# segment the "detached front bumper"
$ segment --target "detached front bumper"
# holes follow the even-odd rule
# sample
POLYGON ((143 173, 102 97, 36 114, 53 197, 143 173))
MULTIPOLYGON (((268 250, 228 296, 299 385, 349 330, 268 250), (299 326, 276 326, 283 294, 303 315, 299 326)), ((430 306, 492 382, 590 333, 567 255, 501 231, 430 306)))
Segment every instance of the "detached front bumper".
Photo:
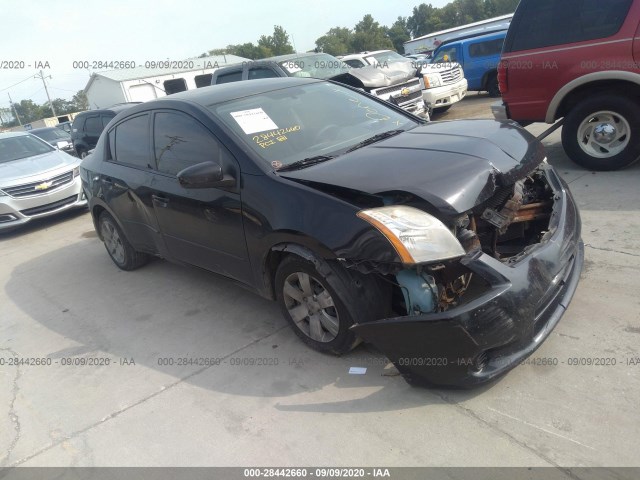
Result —
POLYGON ((507 265, 484 253, 467 256, 460 261, 473 272, 486 280, 491 287, 479 297, 466 304, 442 313, 403 317, 358 324, 352 327, 355 333, 384 352, 409 383, 465 387, 469 387, 493 380, 512 369, 537 349, 549 335, 567 309, 577 287, 584 260, 584 248, 580 238, 581 224, 579 212, 566 186, 551 167, 546 167, 546 175, 556 195, 550 228, 553 234, 513 265, 507 265))

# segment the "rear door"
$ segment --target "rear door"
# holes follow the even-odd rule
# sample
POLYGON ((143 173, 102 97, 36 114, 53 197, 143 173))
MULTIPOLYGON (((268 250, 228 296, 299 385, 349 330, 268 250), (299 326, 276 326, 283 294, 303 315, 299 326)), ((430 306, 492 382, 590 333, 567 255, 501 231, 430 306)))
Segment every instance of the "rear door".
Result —
POLYGON ((84 127, 82 138, 87 145, 91 148, 95 147, 97 143, 98 139, 104 128, 100 115, 96 113, 97 114, 89 115, 87 116, 84 123, 84 127))
POLYGON ((175 110, 155 111, 153 122, 154 127, 153 134, 154 153, 157 166, 153 184, 153 205, 164 242, 170 256, 179 261, 193 265, 248 283, 252 282, 252 277, 244 234, 240 193, 240 171, 238 163, 230 153, 205 126, 192 116, 175 110), (237 182, 235 186, 226 188, 184 189, 178 181, 177 175, 183 168, 212 160, 221 164, 225 173, 234 177, 237 182))

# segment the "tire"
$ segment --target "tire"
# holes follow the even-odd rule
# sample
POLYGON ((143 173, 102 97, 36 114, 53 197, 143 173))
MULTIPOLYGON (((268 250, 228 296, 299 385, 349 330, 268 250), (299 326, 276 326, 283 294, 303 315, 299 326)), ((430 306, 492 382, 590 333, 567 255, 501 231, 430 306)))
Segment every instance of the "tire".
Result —
POLYGON ((489 76, 487 83, 487 90, 490 97, 494 98, 501 97, 501 93, 499 88, 499 84, 498 80, 497 73, 494 73, 489 76))
POLYGON ((562 131, 562 142, 566 153, 575 163, 589 170, 604 171, 613 171, 629 166, 640 158, 640 111, 635 101, 620 95, 603 94, 584 101, 573 108, 565 118, 565 122, 562 131))
POLYGON ((83 149, 79 149, 77 152, 80 159, 83 159, 88 155, 87 150, 83 149))
POLYGON ((104 243, 108 253, 114 263, 121 269, 127 271, 135 270, 146 264, 149 260, 149 255, 136 251, 127 240, 122 230, 112 216, 108 212, 103 212, 99 218, 99 223, 100 235, 104 243))
POLYGON ((274 281, 276 297, 283 314, 295 332, 305 344, 320 352, 341 355, 353 349, 361 341, 349 328, 356 322, 380 318, 390 310, 391 302, 390 297, 372 276, 361 275, 356 272, 347 272, 341 265, 322 262, 321 274, 313 263, 295 255, 289 255, 282 261, 277 270, 274 281))

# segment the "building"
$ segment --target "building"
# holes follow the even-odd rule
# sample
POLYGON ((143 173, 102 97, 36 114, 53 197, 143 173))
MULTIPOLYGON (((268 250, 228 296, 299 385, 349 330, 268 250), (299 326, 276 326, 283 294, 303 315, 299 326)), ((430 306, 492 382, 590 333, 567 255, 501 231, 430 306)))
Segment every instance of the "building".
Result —
POLYGON ((190 59, 182 61, 168 61, 148 62, 135 68, 102 71, 93 73, 87 85, 84 90, 88 99, 90 109, 106 108, 117 104, 129 102, 142 102, 165 96, 170 94, 202 87, 210 85, 212 74, 217 68, 252 60, 234 55, 221 55, 208 57, 190 59))
POLYGON ((510 14, 493 18, 429 34, 408 41, 403 44, 405 54, 428 53, 432 52, 443 42, 463 36, 470 35, 478 35, 498 30, 505 30, 509 28, 513 14, 510 14))

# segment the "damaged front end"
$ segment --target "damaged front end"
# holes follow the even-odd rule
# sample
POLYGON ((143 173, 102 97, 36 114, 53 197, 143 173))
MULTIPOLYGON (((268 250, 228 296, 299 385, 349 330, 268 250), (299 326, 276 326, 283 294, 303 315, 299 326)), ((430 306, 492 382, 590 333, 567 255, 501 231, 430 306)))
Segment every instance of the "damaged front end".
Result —
MULTIPOLYGON (((436 258, 440 260, 406 261, 404 256, 412 254, 412 239, 406 236, 404 246, 393 244, 403 262, 395 265, 365 265, 370 273, 377 273, 394 285, 393 318, 358 324, 351 327, 359 336, 382 351, 410 383, 457 386, 471 386, 492 380, 516 366, 540 346, 558 322, 575 292, 583 263, 583 247, 580 237, 581 224, 578 210, 566 186, 551 167, 544 163, 520 180, 507 182, 503 177, 495 186, 494 194, 467 212, 442 220, 447 233, 435 231, 433 244, 452 245, 450 239, 437 235, 452 235, 460 249, 442 247, 442 252, 417 252, 420 259, 436 258), (408 245, 408 253, 401 250, 408 245)), ((389 239, 384 222, 369 218, 369 222, 389 239)), ((405 233, 393 232, 396 239, 405 233)), ((350 268, 366 268, 361 263, 350 268)))

